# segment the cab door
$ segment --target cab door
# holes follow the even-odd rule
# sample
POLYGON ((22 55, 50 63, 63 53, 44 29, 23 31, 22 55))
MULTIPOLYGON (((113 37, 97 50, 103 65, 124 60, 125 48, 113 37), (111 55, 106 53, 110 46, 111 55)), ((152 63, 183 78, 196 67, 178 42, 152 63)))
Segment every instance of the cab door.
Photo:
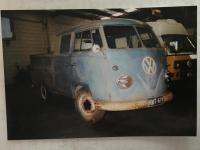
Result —
POLYGON ((102 51, 103 46, 101 36, 98 28, 94 29, 88 29, 80 32, 76 32, 75 34, 74 47, 71 57, 71 62, 72 82, 72 86, 75 87, 80 84, 87 86, 90 90, 92 94, 95 99, 104 99, 107 95, 107 64, 106 58, 103 52, 102 51))

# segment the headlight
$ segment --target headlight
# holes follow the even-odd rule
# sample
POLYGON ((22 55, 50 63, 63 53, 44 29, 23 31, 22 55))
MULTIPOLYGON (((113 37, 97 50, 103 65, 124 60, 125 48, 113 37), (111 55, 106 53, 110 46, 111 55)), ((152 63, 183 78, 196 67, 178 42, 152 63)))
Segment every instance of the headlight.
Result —
POLYGON ((176 63, 176 68, 179 68, 180 66, 180 64, 178 63, 176 63))
POLYGON ((133 82, 132 78, 128 75, 123 75, 118 78, 120 79, 117 79, 117 84, 120 89, 126 89, 130 87, 131 86, 133 82))

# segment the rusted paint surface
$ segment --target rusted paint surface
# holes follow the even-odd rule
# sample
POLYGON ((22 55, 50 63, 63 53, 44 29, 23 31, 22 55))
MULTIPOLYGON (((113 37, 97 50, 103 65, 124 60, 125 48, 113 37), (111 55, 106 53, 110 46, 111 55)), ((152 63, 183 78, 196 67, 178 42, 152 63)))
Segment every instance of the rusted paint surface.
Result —
MULTIPOLYGON (((99 30, 103 43, 102 42, 103 47, 100 51, 96 53, 91 50, 83 51, 74 51, 73 42, 74 44, 74 31, 84 30, 82 28, 78 28, 72 32, 72 41, 70 46, 71 48, 67 54, 49 55, 41 55, 32 57, 31 61, 32 67, 32 76, 33 82, 44 82, 52 92, 61 93, 67 96, 73 96, 78 86, 87 87, 91 93, 92 97, 96 100, 96 107, 107 110, 123 110, 136 109, 150 107, 150 103, 149 98, 163 96, 162 93, 168 89, 165 82, 166 64, 165 53, 161 48, 145 48, 147 47, 113 49, 108 47, 103 29, 103 25, 109 25, 122 24, 120 25, 147 27, 146 25, 139 22, 125 19, 115 19, 117 20, 105 21, 94 26, 99 30), (132 81, 128 88, 123 89, 119 88, 117 82, 123 75, 127 75, 132 78, 132 81), (118 66, 117 70, 112 69, 114 65, 118 66)), ((87 30, 95 28, 92 25, 87 27, 87 30)), ((168 96, 163 98, 169 100, 168 96)), ((124 82, 122 78, 122 82, 124 82)))
MULTIPOLYGON (((124 101, 117 102, 113 101, 115 102, 101 101, 96 101, 95 104, 96 108, 98 109, 110 111, 118 111, 131 110, 140 109, 144 108, 153 107, 154 105, 150 99, 145 99, 145 100, 129 101, 124 102, 124 101)), ((166 102, 171 101, 173 99, 173 95, 172 92, 167 91, 163 96, 162 94, 163 100, 160 104, 162 104, 166 102)))

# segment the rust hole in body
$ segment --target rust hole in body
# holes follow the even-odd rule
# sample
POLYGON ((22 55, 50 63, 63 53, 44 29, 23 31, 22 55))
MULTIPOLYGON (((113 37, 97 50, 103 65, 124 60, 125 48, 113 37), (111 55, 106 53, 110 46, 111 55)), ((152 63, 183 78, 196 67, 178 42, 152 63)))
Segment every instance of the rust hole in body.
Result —
POLYGON ((92 106, 89 100, 85 100, 83 104, 83 107, 86 111, 90 111, 92 108, 92 106))

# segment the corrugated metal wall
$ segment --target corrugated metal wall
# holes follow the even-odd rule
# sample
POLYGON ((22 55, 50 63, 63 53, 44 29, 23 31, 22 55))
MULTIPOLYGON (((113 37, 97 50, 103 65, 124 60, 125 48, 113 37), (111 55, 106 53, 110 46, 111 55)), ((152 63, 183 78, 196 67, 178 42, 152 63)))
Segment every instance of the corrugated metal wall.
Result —
POLYGON ((16 69, 16 65, 18 65, 22 67, 26 67, 30 62, 29 56, 32 54, 39 53, 45 53, 47 50, 46 34, 44 33, 46 32, 44 24, 43 25, 41 21, 40 23, 41 18, 37 16, 31 15, 20 15, 20 14, 11 17, 12 24, 14 33, 14 38, 10 40, 4 41, 3 42, 4 65, 5 74, 5 78, 6 84, 9 84, 13 82, 13 79, 17 71, 16 69))
POLYGON ((32 13, 25 13, 19 13, 11 13, 11 20, 14 33, 14 38, 8 41, 3 40, 4 67, 5 73, 5 78, 6 84, 12 84, 14 80, 14 76, 15 76, 17 72, 16 65, 18 65, 23 68, 27 67, 30 63, 30 55, 34 54, 43 53, 48 53, 48 37, 49 39, 50 49, 55 53, 59 53, 59 37, 55 35, 75 25, 82 24, 90 22, 89 20, 64 16, 60 16, 52 18, 51 16, 47 18, 48 23, 45 27, 44 20, 44 16, 32 13))

